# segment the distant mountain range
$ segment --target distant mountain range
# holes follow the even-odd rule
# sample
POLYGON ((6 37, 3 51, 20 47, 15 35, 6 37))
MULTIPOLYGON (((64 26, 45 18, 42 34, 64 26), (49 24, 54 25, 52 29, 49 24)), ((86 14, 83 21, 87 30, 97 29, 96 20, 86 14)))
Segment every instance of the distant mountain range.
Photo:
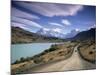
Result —
POLYGON ((62 39, 71 38, 78 34, 80 32, 76 30, 72 30, 70 33, 66 34, 61 33, 56 31, 44 29, 43 28, 41 29, 38 31, 37 30, 37 34, 42 35, 48 37, 54 37, 62 39))
POLYGON ((43 28, 41 29, 38 31, 37 30, 37 34, 42 35, 46 37, 54 37, 64 39, 65 38, 65 34, 60 33, 56 31, 44 29, 43 28))
POLYGON ((91 28, 90 30, 80 32, 75 30, 72 30, 70 33, 66 34, 61 34, 61 33, 48 30, 41 29, 35 33, 30 32, 18 27, 12 27, 12 36, 11 34, 12 38, 12 44, 20 43, 24 43, 39 42, 61 42, 69 40, 83 40, 92 38, 95 39, 95 34, 96 36, 95 31, 96 31, 95 28, 91 28))

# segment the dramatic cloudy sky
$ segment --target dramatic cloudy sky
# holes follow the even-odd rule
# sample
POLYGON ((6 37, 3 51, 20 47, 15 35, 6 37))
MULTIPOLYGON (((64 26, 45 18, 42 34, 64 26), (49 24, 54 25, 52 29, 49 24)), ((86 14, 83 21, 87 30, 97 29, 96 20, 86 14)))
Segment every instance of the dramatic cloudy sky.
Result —
POLYGON ((12 2, 11 19, 11 25, 14 26, 19 27, 32 32, 35 32, 42 28, 48 30, 52 30, 62 33, 68 33, 72 30, 79 30, 81 31, 86 30, 90 28, 95 26, 96 24, 96 17, 95 13, 96 14, 95 10, 96 10, 95 6, 78 5, 64 4, 45 3, 28 2, 22 2, 14 1, 12 2))

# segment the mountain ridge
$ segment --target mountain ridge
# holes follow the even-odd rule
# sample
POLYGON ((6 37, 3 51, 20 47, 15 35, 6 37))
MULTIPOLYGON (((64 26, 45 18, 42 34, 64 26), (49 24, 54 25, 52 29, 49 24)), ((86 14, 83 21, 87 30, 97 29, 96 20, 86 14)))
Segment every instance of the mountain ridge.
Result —
MULTIPOLYGON (((80 32, 77 33, 74 37, 68 38, 62 38, 64 39, 56 37, 50 35, 50 36, 43 35, 36 33, 34 33, 30 32, 18 27, 13 27, 11 28, 12 30, 11 38, 12 36, 11 40, 12 38, 12 44, 21 43, 32 43, 36 42, 34 43, 43 42, 49 42, 47 43, 52 42, 63 42, 75 40, 84 40, 91 39, 95 40, 96 35, 95 31, 96 33, 96 28, 92 28, 88 30, 80 32)), ((59 36, 61 36, 60 33, 59 36)))
POLYGON ((91 29, 84 31, 83 31, 79 33, 74 37, 71 39, 76 40, 83 40, 90 39, 95 40, 96 36, 96 28, 91 28, 91 29))

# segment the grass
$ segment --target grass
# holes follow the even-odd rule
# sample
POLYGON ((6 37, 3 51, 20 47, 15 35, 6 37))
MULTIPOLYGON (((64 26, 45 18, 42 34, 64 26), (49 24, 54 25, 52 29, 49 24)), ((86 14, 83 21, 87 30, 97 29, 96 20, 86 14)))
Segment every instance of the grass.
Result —
POLYGON ((86 42, 80 45, 80 47, 78 48, 79 49, 79 53, 82 58, 92 63, 96 63, 96 48, 95 48, 95 43, 91 42, 88 43, 86 42), (85 44, 86 43, 86 44, 85 44))

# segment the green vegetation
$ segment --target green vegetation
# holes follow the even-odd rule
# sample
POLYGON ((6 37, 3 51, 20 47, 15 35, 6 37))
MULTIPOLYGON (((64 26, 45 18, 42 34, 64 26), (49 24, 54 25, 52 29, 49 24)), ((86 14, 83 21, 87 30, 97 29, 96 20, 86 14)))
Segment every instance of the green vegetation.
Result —
POLYGON ((16 64, 21 63, 19 62, 21 61, 17 60, 12 64, 16 64))
MULTIPOLYGON (((41 53, 37 55, 35 55, 33 60, 36 64, 40 63, 44 63, 42 56, 47 54, 48 53, 53 52, 51 51, 56 51, 58 49, 56 44, 53 44, 50 48, 45 50, 41 53)), ((52 60, 54 58, 49 59, 52 60)))
POLYGON ((18 64, 23 62, 32 60, 34 58, 32 57, 25 57, 27 58, 22 57, 18 60, 17 60, 13 63, 11 64, 18 64))
POLYGON ((52 45, 50 49, 48 50, 49 52, 54 51, 58 49, 56 45, 57 44, 53 45, 52 45))
POLYGON ((34 63, 38 64, 43 63, 43 59, 41 58, 34 58, 33 62, 34 60, 34 63))

